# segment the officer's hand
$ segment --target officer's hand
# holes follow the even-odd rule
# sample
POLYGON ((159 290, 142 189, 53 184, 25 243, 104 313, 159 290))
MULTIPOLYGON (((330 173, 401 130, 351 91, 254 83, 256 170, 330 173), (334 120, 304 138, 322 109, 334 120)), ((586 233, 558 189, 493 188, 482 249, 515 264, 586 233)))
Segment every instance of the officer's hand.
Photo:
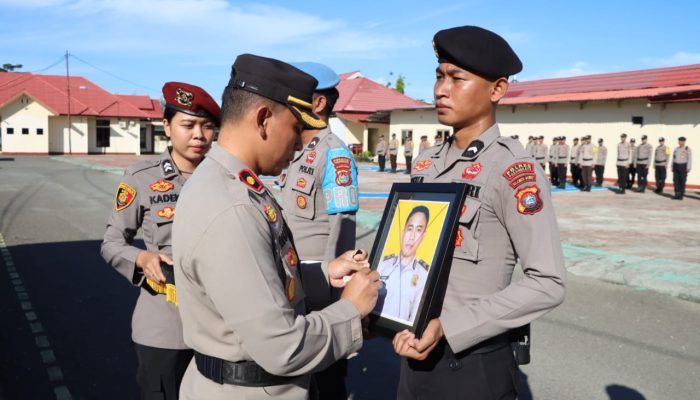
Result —
POLYGON ((173 265, 172 259, 168 256, 164 254, 148 251, 142 251, 138 253, 136 260, 136 266, 142 269, 144 276, 154 282, 165 283, 166 279, 161 269, 160 265, 161 261, 166 263, 169 265, 173 265))
POLYGON ((349 279, 355 272, 364 268, 369 268, 369 264, 367 261, 367 252, 363 250, 349 250, 330 262, 328 266, 328 270, 329 280, 332 287, 341 288, 345 286, 349 279))
POLYGON ((414 334, 406 330, 396 334, 392 342, 395 352, 401 356, 418 360, 425 360, 439 342, 445 336, 439 319, 434 319, 429 322, 421 338, 417 340, 414 334))
POLYGON ((348 281, 341 295, 341 299, 347 299, 356 307, 362 318, 366 317, 375 307, 378 296, 378 290, 382 287, 383 283, 379 279, 380 274, 366 267, 359 270, 354 273, 352 279, 348 281))

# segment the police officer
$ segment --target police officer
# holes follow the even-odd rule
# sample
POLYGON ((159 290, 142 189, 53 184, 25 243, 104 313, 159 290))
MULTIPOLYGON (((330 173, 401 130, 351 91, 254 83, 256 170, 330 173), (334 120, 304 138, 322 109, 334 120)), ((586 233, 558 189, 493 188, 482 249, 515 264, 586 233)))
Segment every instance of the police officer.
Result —
POLYGON ((627 136, 624 132, 620 136, 621 140, 617 147, 617 164, 618 184, 619 190, 615 193, 620 194, 624 194, 627 187, 628 170, 629 164, 630 166, 631 150, 630 145, 626 141, 627 136))
POLYGON ((636 158, 637 154, 635 142, 636 142, 635 138, 631 138, 629 146, 630 148, 630 160, 629 158, 630 163, 628 167, 628 175, 629 173, 627 184, 627 189, 631 189, 634 185, 636 172, 637 172, 636 167, 636 158))
POLYGON ((430 219, 430 214, 428 208, 424 206, 416 206, 409 213, 401 233, 401 244, 400 253, 388 255, 379 263, 377 270, 385 286, 379 292, 379 298, 375 309, 383 315, 388 315, 405 320, 412 324, 415 319, 428 275, 429 265, 423 260, 417 258, 417 252, 426 234, 430 219))
POLYGON ((552 187, 558 186, 557 161, 558 148, 559 136, 553 138, 552 144, 549 149, 548 156, 549 167, 550 175, 550 182, 552 187))
MULTIPOLYGON (((282 203, 285 219, 294 235, 296 249, 300 259, 306 262, 317 261, 329 261, 355 247, 356 228, 355 215, 358 209, 358 177, 354 158, 342 141, 327 127, 323 129, 304 129, 301 136, 303 150, 295 153, 294 160, 279 178, 282 194, 282 203)), ((341 79, 330 67, 312 61, 291 64, 319 81, 312 100, 313 112, 326 124, 339 95, 336 87, 341 79)), ((341 360, 328 369, 315 375, 320 399, 347 399, 345 380, 347 360, 341 360)), ((337 300, 337 292, 331 297, 331 290, 325 281, 318 286, 326 285, 328 297, 317 304, 307 302, 307 309, 318 310, 337 300)))
POLYGON ((669 147, 665 145, 665 140, 662 136, 659 139, 659 146, 655 150, 654 158, 655 172, 655 188, 654 192, 660 195, 663 191, 667 174, 667 169, 670 152, 669 147))
POLYGON ((537 143, 534 148, 534 157, 538 163, 541 167, 544 172, 546 168, 548 152, 548 148, 546 144, 544 144, 544 136, 539 136, 537 139, 537 143))
POLYGON ((299 260, 289 228, 274 197, 258 178, 258 174, 279 175, 301 147, 301 132, 305 129, 323 129, 327 125, 312 113, 316 79, 298 69, 277 60, 245 54, 237 57, 232 68, 231 78, 223 94, 221 131, 218 140, 181 193, 173 234, 174 260, 185 342, 195 351, 195 360, 189 365, 181 387, 183 399, 228 399, 253 398, 306 399, 311 374, 358 350, 362 344, 361 319, 373 309, 380 284, 378 274, 369 270, 364 251, 353 258, 353 251, 315 268, 307 268, 299 260), (306 300, 316 296, 326 297, 327 286, 342 287, 348 274, 352 277, 345 286, 340 300, 319 311, 306 314, 306 300), (318 279, 325 282, 319 287, 305 284, 318 279))
POLYGON ((422 135, 420 139, 421 139, 419 146, 419 154, 428 149, 432 146, 431 145, 428 140, 427 135, 422 135))
POLYGON ((603 183, 604 177, 605 166, 607 158, 607 148, 604 144, 604 140, 601 138, 599 138, 597 148, 594 147, 595 157, 595 164, 594 168, 596 177, 596 186, 600 187, 603 183))
POLYGON ((532 156, 534 155, 534 151, 533 148, 535 145, 536 144, 535 139, 533 136, 528 136, 528 142, 525 147, 526 152, 532 156))
POLYGON ((563 189, 566 187, 567 161, 569 157, 569 147, 566 143, 566 137, 561 135, 560 141, 557 147, 558 154, 557 155, 557 169, 558 183, 558 188, 563 189))
POLYGON ((651 160, 653 149, 651 145, 647 143, 647 135, 642 135, 641 139, 642 143, 636 148, 635 165, 638 178, 638 185, 637 192, 643 193, 645 190, 647 185, 648 167, 651 160))
POLYGON ((679 146, 673 150, 673 162, 672 167, 674 179, 674 190, 675 194, 673 199, 678 200, 682 200, 685 192, 685 190, 687 175, 691 170, 692 164, 692 153, 690 148, 685 145, 686 138, 681 136, 678 140, 679 146))
POLYGON ((592 175, 595 155, 590 135, 582 136, 582 143, 579 148, 579 155, 580 171, 582 182, 581 190, 590 192, 592 184, 592 175))
POLYGON ((570 151, 570 167, 572 178, 572 184, 575 186, 580 188, 582 184, 581 175, 580 163, 579 158, 579 149, 580 147, 579 142, 579 138, 575 137, 573 140, 573 144, 570 151))
POLYGON ((406 168, 405 174, 410 174, 412 164, 413 154, 413 147, 414 145, 412 140, 412 136, 410 134, 406 136, 404 144, 404 152, 406 168))
POLYGON ((391 171, 392 173, 396 173, 397 167, 397 157, 399 145, 399 143, 396 137, 396 134, 392 134, 391 141, 390 139, 389 146, 389 154, 391 166, 391 171))
POLYGON ((183 186, 210 147, 220 115, 219 106, 203 89, 186 83, 167 82, 162 90, 165 103, 163 127, 172 145, 157 159, 139 162, 128 167, 117 190, 114 208, 109 218, 101 249, 101 256, 133 285, 141 288, 132 319, 132 338, 138 362, 137 379, 142 399, 177 399, 181 379, 192 356, 183 339, 172 268, 171 230, 178 196, 183 186), (146 249, 134 246, 134 238, 141 227, 146 249))
POLYGON ((430 166, 411 175, 414 182, 463 182, 470 188, 460 217, 451 270, 441 316, 429 322, 421 339, 407 331, 398 332, 393 341, 394 351, 403 356, 398 393, 398 399, 513 399, 517 397, 515 379, 517 368, 509 343, 507 331, 531 322, 562 302, 565 294, 565 269, 557 223, 546 178, 519 142, 501 136, 495 117, 496 105, 508 89, 508 77, 520 71, 522 67, 519 59, 504 39, 494 33, 478 27, 466 26, 439 31, 433 39, 439 63, 434 91, 439 123, 454 127, 453 139, 443 147, 430 149, 416 159, 430 166), (518 257, 527 277, 511 284, 511 275, 518 257), (463 171, 477 164, 480 172, 463 179, 463 171))
POLYGON ((385 139, 383 135, 379 136, 379 141, 376 146, 375 152, 378 156, 378 160, 379 172, 384 172, 385 167, 387 146, 385 139))

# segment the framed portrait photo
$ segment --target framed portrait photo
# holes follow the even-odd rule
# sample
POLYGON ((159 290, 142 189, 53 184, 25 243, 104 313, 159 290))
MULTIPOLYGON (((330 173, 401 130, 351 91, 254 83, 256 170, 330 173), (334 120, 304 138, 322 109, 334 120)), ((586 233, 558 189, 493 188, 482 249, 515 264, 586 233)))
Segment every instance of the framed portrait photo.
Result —
POLYGON ((377 232, 370 256, 371 269, 379 272, 383 285, 376 305, 370 316, 370 328, 373 332, 392 337, 396 332, 407 329, 420 336, 430 320, 440 315, 448 280, 460 212, 464 201, 466 185, 461 183, 394 183, 377 232))

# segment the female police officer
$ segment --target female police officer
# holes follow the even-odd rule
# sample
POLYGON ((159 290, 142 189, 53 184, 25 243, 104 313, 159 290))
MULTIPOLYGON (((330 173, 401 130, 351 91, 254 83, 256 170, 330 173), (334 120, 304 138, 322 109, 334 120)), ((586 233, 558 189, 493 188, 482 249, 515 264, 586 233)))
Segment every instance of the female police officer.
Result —
POLYGON ((163 87, 165 106, 163 123, 166 135, 170 138, 171 146, 157 159, 142 161, 128 167, 117 190, 114 208, 109 218, 101 250, 102 257, 130 282, 141 289, 132 319, 132 337, 138 361, 137 381, 140 387, 142 399, 177 399, 181 379, 192 356, 183 339, 172 270, 171 229, 179 192, 210 147, 220 116, 220 108, 210 95, 197 86, 169 81, 163 87), (146 250, 133 246, 133 240, 139 228, 142 229, 146 250))

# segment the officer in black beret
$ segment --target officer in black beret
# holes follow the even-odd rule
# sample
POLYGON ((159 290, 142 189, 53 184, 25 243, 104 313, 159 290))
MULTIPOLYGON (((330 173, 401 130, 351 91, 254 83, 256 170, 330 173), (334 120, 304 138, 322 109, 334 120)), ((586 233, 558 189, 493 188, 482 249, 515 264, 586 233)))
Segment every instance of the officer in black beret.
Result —
POLYGON ((508 77, 523 69, 519 58, 504 39, 493 32, 474 26, 465 26, 439 31, 433 41, 438 63, 434 93, 438 122, 453 128, 454 135, 442 147, 434 147, 419 155, 416 161, 431 167, 412 171, 412 182, 462 182, 469 188, 459 220, 451 269, 440 317, 430 321, 420 338, 410 331, 400 331, 393 339, 394 350, 402 357, 398 399, 515 399, 517 395, 517 366, 511 346, 511 330, 528 324, 562 302, 565 295, 565 270, 560 238, 546 175, 518 141, 501 135, 496 120, 496 108, 509 86, 508 77), (518 257, 526 278, 511 284, 511 276, 518 257))

